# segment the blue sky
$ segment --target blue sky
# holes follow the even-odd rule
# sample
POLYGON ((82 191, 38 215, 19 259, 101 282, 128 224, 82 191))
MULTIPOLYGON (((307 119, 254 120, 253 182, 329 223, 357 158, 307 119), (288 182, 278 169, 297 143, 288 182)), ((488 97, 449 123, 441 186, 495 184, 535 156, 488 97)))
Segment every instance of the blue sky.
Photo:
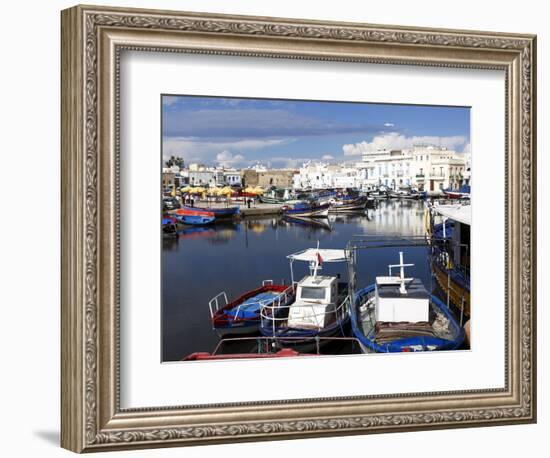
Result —
POLYGON ((333 163, 360 161, 362 153, 382 148, 400 149, 409 147, 414 143, 421 142, 438 144, 461 152, 469 149, 470 139, 470 109, 465 107, 423 106, 315 101, 253 99, 167 95, 162 95, 162 117, 163 157, 180 156, 188 163, 196 162, 212 165, 243 167, 260 163, 274 167, 296 167, 308 160, 321 160, 333 163))

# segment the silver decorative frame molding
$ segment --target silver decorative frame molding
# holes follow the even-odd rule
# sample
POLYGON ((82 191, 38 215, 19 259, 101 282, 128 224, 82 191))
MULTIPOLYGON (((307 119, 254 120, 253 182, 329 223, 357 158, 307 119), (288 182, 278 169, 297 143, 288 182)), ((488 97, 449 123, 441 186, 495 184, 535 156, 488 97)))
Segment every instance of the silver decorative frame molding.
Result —
POLYGON ((536 182, 536 67, 536 36, 526 35, 282 19, 83 6, 62 11, 62 446, 75 452, 291 438, 534 422, 536 417, 536 182), (123 410, 119 406, 118 304, 119 272, 118 234, 119 218, 118 188, 119 58, 123 49, 151 52, 177 52, 281 58, 504 70, 506 74, 506 226, 506 385, 505 389, 387 396, 373 396, 216 405, 123 410))

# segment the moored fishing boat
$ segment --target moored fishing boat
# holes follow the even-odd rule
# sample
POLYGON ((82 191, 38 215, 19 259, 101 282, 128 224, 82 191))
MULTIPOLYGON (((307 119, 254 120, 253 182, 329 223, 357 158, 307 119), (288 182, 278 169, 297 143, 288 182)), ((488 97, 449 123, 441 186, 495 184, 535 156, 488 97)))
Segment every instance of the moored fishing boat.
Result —
POLYGON ((330 224, 326 218, 316 218, 295 216, 284 215, 283 218, 285 222, 298 225, 311 227, 323 229, 329 231, 333 229, 330 224))
POLYGON ((284 305, 276 304, 262 307, 260 331, 264 336, 275 338, 284 345, 307 351, 317 345, 315 338, 320 338, 336 336, 344 336, 349 322, 349 314, 350 298, 347 283, 339 282, 339 276, 330 276, 318 275, 318 271, 322 269, 323 263, 348 263, 348 254, 346 250, 310 248, 287 256, 290 261, 292 282, 295 290, 295 299, 284 305), (308 263, 310 272, 298 282, 294 282, 293 264, 296 260, 308 263))
MULTIPOLYGON (((329 213, 354 212, 363 211, 366 209, 369 202, 369 196, 361 196, 345 198, 348 196, 340 198, 332 199, 330 208, 329 209, 329 213)), ((374 198, 370 200, 374 203, 374 198)))
POLYGON ((259 196, 260 203, 278 204, 282 204, 289 201, 293 199, 292 192, 289 188, 278 188, 272 187, 263 194, 259 196))
POLYGON ((200 211, 204 212, 211 213, 217 218, 220 219, 227 218, 231 218, 239 215, 240 211, 240 206, 221 208, 200 207, 183 205, 182 208, 183 210, 194 211, 200 211))
POLYGON ((428 219, 427 232, 431 245, 430 260, 433 273, 439 286, 461 315, 470 317, 470 242, 471 208, 470 204, 436 204, 428 206, 427 215, 428 219))
POLYGON ((389 266, 389 276, 376 276, 375 283, 355 292, 351 315, 352 330, 354 335, 360 342, 365 353, 375 353, 452 350, 460 348, 464 340, 464 330, 459 324, 452 311, 435 295, 429 293, 419 278, 405 278, 404 269, 415 264, 403 264, 403 252, 400 252, 400 264, 389 266), (400 268, 400 275, 396 276, 391 274, 392 268, 400 268))
POLYGON ((388 197, 392 198, 403 199, 419 199, 427 196, 427 194, 422 194, 415 189, 408 186, 403 186, 395 189, 388 190, 388 197))
POLYGON ((178 236, 177 224, 177 220, 173 217, 169 215, 163 215, 162 220, 162 234, 163 238, 177 238, 178 236))
POLYGON ((298 202, 291 204, 284 205, 281 209, 284 215, 292 216, 305 217, 316 217, 320 218, 324 217, 328 217, 330 203, 320 204, 316 201, 298 201, 298 202))
POLYGON ((208 302, 213 329, 220 335, 241 334, 248 334, 257 332, 261 322, 260 312, 263 307, 268 307, 270 310, 279 307, 283 307, 294 299, 294 287, 282 284, 275 284, 270 280, 264 280, 261 287, 248 291, 231 301, 228 301, 226 292, 221 292, 208 302))
POLYGON ((390 196, 388 196, 388 191, 387 187, 381 185, 374 189, 369 191, 369 196, 370 196, 377 200, 381 200, 386 199, 390 196))
POLYGON ((454 190, 450 189, 443 190, 443 192, 447 198, 454 199, 470 199, 470 193, 471 189, 469 185, 462 185, 458 190, 454 190))
POLYGON ((213 223, 216 219, 214 213, 199 209, 194 209, 191 207, 176 210, 170 214, 174 217, 179 221, 184 224, 191 225, 205 225, 213 223))

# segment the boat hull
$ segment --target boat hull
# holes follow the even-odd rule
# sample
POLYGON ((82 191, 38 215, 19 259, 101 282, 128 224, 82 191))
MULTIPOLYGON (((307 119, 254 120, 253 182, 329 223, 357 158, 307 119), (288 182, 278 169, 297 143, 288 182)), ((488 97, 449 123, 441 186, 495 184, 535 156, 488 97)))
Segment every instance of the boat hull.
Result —
POLYGON ((327 204, 318 206, 313 206, 305 208, 282 207, 283 214, 290 216, 301 217, 313 217, 324 218, 328 217, 329 209, 331 204, 327 204))
POLYGON ((182 209, 187 211, 204 212, 213 214, 217 219, 230 218, 239 215, 240 211, 240 206, 224 208, 215 208, 193 207, 183 205, 182 209))
POLYGON ((184 224, 195 226, 195 225, 200 226, 211 224, 217 219, 213 216, 191 215, 181 215, 178 220, 184 224))
POLYGON ((455 274, 436 262, 432 262, 432 269, 437 283, 445 295, 449 295, 450 302, 459 312, 463 313, 465 317, 470 318, 470 291, 463 282, 458 279, 455 274))
POLYGON ((350 317, 347 313, 345 317, 320 330, 281 328, 274 330, 264 325, 260 326, 260 331, 263 336, 276 339, 280 344, 286 347, 296 349, 302 352, 310 352, 315 350, 318 346, 321 347, 328 344, 331 340, 316 340, 316 338, 327 338, 341 336, 346 336, 350 325, 350 317))

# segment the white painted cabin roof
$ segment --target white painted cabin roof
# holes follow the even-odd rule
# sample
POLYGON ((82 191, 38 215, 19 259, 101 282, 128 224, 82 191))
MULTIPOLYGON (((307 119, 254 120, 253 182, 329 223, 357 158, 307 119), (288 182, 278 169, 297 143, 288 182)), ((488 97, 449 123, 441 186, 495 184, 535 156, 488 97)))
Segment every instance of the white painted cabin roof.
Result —
POLYGON ((315 262, 317 259, 317 255, 320 254, 323 262, 347 262, 347 250, 335 249, 322 249, 310 248, 287 256, 287 258, 294 260, 311 262, 315 262))

